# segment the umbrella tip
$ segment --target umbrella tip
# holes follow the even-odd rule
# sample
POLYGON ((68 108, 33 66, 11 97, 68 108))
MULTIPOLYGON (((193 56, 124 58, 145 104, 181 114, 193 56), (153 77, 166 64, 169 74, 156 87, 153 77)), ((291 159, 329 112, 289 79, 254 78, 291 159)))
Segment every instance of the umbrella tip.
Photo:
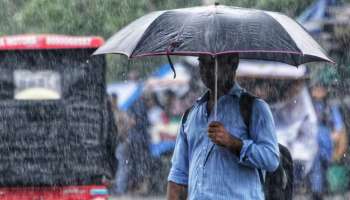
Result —
POLYGON ((215 2, 214 5, 217 6, 221 4, 219 2, 215 2))

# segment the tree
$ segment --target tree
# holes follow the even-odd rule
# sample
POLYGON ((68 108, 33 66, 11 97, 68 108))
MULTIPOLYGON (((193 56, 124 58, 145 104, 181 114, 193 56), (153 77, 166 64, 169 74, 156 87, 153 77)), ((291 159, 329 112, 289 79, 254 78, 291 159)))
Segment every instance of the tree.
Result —
POLYGON ((117 1, 107 0, 30 0, 20 13, 18 18, 20 26, 23 27, 22 32, 40 32, 80 35, 101 35, 104 37, 108 37, 117 30, 132 20, 144 14, 146 9, 145 0, 134 1, 120 0, 117 1))
POLYGON ((2 8, 1 12, 0 13, 0 35, 13 34, 17 32, 19 28, 17 23, 16 22, 16 16, 21 10, 23 6, 23 1, 19 0, 3 0, 1 1, 0 2, 0 8, 2 8))

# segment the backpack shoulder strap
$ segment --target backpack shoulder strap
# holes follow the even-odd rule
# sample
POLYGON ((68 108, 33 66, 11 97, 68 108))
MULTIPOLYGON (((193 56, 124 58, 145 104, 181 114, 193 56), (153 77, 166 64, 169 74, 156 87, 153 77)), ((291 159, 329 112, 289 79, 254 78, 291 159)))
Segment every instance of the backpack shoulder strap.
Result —
MULTIPOLYGON (((239 106, 241 115, 245 124, 248 128, 250 127, 250 123, 253 107, 254 100, 259 98, 247 92, 243 92, 239 100, 239 106)), ((250 136, 249 130, 248 132, 249 136, 250 136)))
MULTIPOLYGON (((258 98, 259 97, 254 96, 254 95, 247 92, 242 92, 242 93, 239 100, 239 106, 240 112, 244 122, 248 129, 248 135, 251 139, 251 135, 249 130, 251 117, 253 109, 253 106, 254 100, 258 98)), ((264 177, 262 171, 263 170, 258 169, 259 178, 262 185, 263 183, 264 185, 264 177)))
POLYGON ((193 105, 187 109, 183 115, 181 121, 181 122, 182 127, 185 123, 191 110, 193 109, 194 105, 193 105))

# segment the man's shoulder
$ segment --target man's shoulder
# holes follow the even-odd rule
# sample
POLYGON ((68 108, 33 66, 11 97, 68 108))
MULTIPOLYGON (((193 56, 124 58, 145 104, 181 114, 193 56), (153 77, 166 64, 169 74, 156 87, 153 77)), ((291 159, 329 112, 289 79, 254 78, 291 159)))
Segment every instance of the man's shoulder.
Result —
POLYGON ((253 104, 253 109, 255 112, 264 113, 269 113, 270 115, 271 111, 269 104, 264 100, 260 98, 255 98, 253 104))
POLYGON ((198 103, 196 101, 195 103, 191 105, 191 106, 186 109, 182 117, 181 122, 183 124, 185 124, 192 110, 196 107, 198 103))
POLYGON ((270 109, 269 108, 269 104, 263 99, 258 96, 255 95, 251 93, 246 91, 247 90, 242 90, 242 92, 239 98, 244 101, 244 100, 248 99, 252 101, 252 106, 255 107, 262 107, 270 109), (243 99, 244 98, 246 99, 243 99))

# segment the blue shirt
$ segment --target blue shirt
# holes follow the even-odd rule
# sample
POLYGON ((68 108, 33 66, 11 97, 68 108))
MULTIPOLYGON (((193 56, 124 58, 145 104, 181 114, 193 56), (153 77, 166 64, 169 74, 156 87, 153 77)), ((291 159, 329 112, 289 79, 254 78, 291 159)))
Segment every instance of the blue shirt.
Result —
POLYGON ((260 181, 258 169, 270 171, 274 171, 278 167, 279 161, 279 153, 273 118, 270 110, 267 104, 262 100, 256 98, 253 107, 250 130, 250 134, 248 134, 248 130, 240 113, 239 100, 242 90, 236 83, 228 94, 219 98, 217 108, 217 120, 224 124, 225 128, 234 136, 243 140, 243 145, 239 157, 224 147, 219 146, 212 143, 207 134, 208 124, 214 120, 213 111, 208 117, 207 106, 208 93, 197 101, 188 116, 187 121, 180 127, 172 160, 172 166, 169 174, 168 181, 189 186, 188 187, 189 200, 197 199, 202 200, 212 199, 219 200, 235 199, 240 200, 250 199, 255 200, 264 199, 263 189, 260 181))
POLYGON ((319 148, 317 156, 315 162, 324 161, 331 161, 333 153, 333 142, 331 138, 332 131, 337 131, 338 133, 344 128, 344 124, 339 105, 335 104, 332 105, 327 103, 326 101, 318 101, 316 100, 313 102, 316 113, 318 121, 318 144, 319 148))
POLYGON ((339 105, 335 104, 327 106, 326 102, 322 101, 318 101, 314 100, 314 106, 318 120, 320 126, 326 126, 331 129, 336 131, 340 131, 344 128, 344 124, 342 116, 339 105))

